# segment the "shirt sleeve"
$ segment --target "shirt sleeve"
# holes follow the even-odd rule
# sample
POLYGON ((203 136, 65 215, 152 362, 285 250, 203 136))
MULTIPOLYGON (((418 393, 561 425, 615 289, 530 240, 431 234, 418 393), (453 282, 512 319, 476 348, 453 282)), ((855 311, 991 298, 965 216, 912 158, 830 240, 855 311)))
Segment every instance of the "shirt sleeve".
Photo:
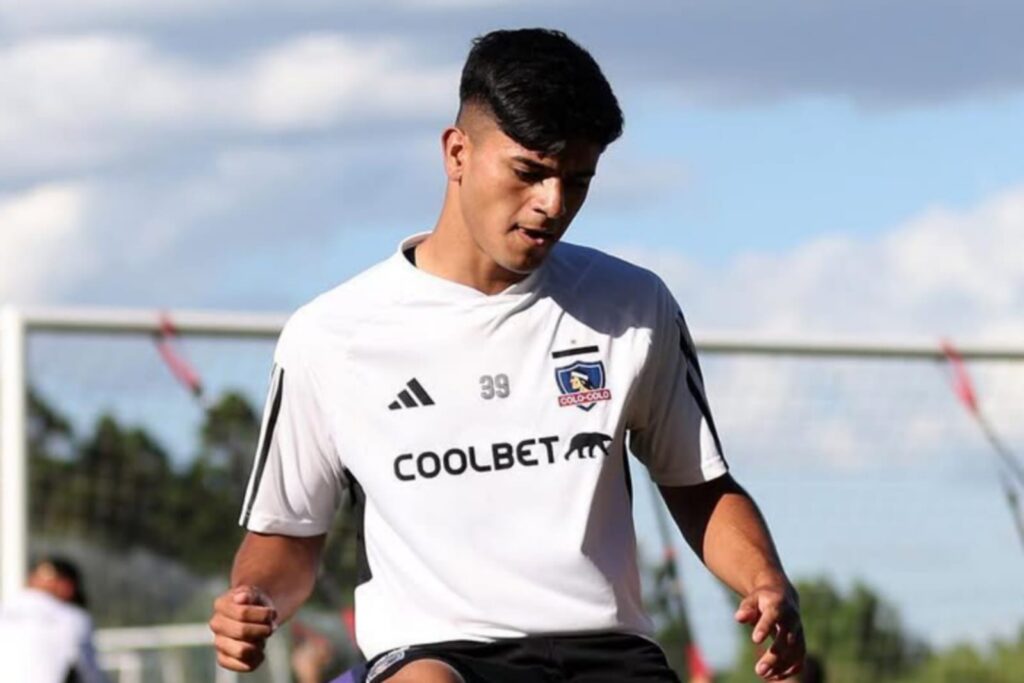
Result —
POLYGON ((91 619, 86 616, 79 640, 78 654, 75 666, 75 671, 78 675, 78 680, 82 683, 108 683, 108 679, 101 669, 93 640, 93 625, 91 619))
POLYGON ((313 346, 310 334, 296 314, 285 326, 277 346, 258 444, 240 519, 240 525, 251 531, 304 537, 327 533, 343 493, 343 467, 333 441, 322 403, 322 396, 316 375, 311 369, 313 346))
POLYGON ((698 362, 696 349, 680 309, 665 285, 659 279, 656 297, 656 309, 652 318, 651 341, 647 358, 638 379, 635 408, 630 427, 630 446, 635 455, 646 465, 653 480, 659 485, 682 486, 706 482, 725 474, 728 469, 707 398, 703 376, 698 362))

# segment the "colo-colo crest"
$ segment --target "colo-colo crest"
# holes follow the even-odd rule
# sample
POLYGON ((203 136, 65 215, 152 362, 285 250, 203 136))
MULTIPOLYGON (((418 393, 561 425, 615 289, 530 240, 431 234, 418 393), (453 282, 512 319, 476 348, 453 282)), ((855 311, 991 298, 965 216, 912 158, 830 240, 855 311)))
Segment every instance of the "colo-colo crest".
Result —
POLYGON ((591 362, 577 361, 570 365, 555 370, 557 384, 562 394, 557 398, 561 407, 575 406, 585 411, 590 410, 597 402, 611 399, 611 391, 605 387, 606 378, 604 366, 601 361, 591 362))

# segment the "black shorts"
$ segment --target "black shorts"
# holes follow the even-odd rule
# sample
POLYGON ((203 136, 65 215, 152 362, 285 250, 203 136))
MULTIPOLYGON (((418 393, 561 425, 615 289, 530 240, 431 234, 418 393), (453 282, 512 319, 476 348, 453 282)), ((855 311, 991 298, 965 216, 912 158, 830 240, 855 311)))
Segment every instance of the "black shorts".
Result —
POLYGON ((408 663, 421 659, 437 659, 450 665, 469 683, 626 683, 630 682, 679 683, 679 678, 669 667, 661 647, 651 641, 636 635, 616 633, 542 637, 538 636, 498 640, 494 642, 452 641, 399 648, 379 655, 369 662, 369 672, 365 683, 381 683, 408 663))

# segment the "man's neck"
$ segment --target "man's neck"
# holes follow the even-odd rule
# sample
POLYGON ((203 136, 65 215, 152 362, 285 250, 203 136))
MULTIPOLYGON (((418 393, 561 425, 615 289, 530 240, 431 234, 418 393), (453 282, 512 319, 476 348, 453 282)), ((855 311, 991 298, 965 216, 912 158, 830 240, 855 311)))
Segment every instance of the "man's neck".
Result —
POLYGON ((497 294, 525 278, 526 274, 509 271, 496 264, 483 252, 472 238, 464 225, 455 220, 447 220, 443 213, 431 234, 416 246, 415 265, 422 270, 436 276, 470 287, 488 295, 497 294))

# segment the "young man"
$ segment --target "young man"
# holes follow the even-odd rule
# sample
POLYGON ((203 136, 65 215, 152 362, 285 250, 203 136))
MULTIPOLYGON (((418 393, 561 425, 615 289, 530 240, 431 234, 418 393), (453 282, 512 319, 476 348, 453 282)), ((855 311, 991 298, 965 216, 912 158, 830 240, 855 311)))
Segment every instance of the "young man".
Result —
POLYGON ((93 642, 93 628, 91 618, 85 610, 85 601, 79 573, 74 564, 62 558, 52 557, 37 561, 29 575, 26 589, 0 606, 0 670, 3 680, 30 683, 105 683, 106 679, 99 666, 93 642))
POLYGON ((727 473, 692 342, 674 299, 654 274, 593 250, 559 241, 583 203, 603 149, 621 134, 622 116, 610 87, 590 55, 558 31, 496 31, 476 40, 463 71, 458 119, 441 136, 448 191, 434 231, 407 239, 395 255, 297 311, 280 338, 261 440, 241 519, 248 532, 235 560, 231 589, 217 600, 211 624, 221 665, 243 672, 260 665, 264 640, 310 595, 326 530, 344 493, 356 499, 363 524, 363 577, 356 591, 358 643, 370 660, 369 682, 676 681, 650 636, 651 624, 641 606, 626 446, 648 467, 687 540, 712 571, 743 597, 736 619, 754 626, 754 641, 773 641, 755 667, 764 678, 775 681, 798 670, 804 649, 795 595, 755 505, 727 473))

